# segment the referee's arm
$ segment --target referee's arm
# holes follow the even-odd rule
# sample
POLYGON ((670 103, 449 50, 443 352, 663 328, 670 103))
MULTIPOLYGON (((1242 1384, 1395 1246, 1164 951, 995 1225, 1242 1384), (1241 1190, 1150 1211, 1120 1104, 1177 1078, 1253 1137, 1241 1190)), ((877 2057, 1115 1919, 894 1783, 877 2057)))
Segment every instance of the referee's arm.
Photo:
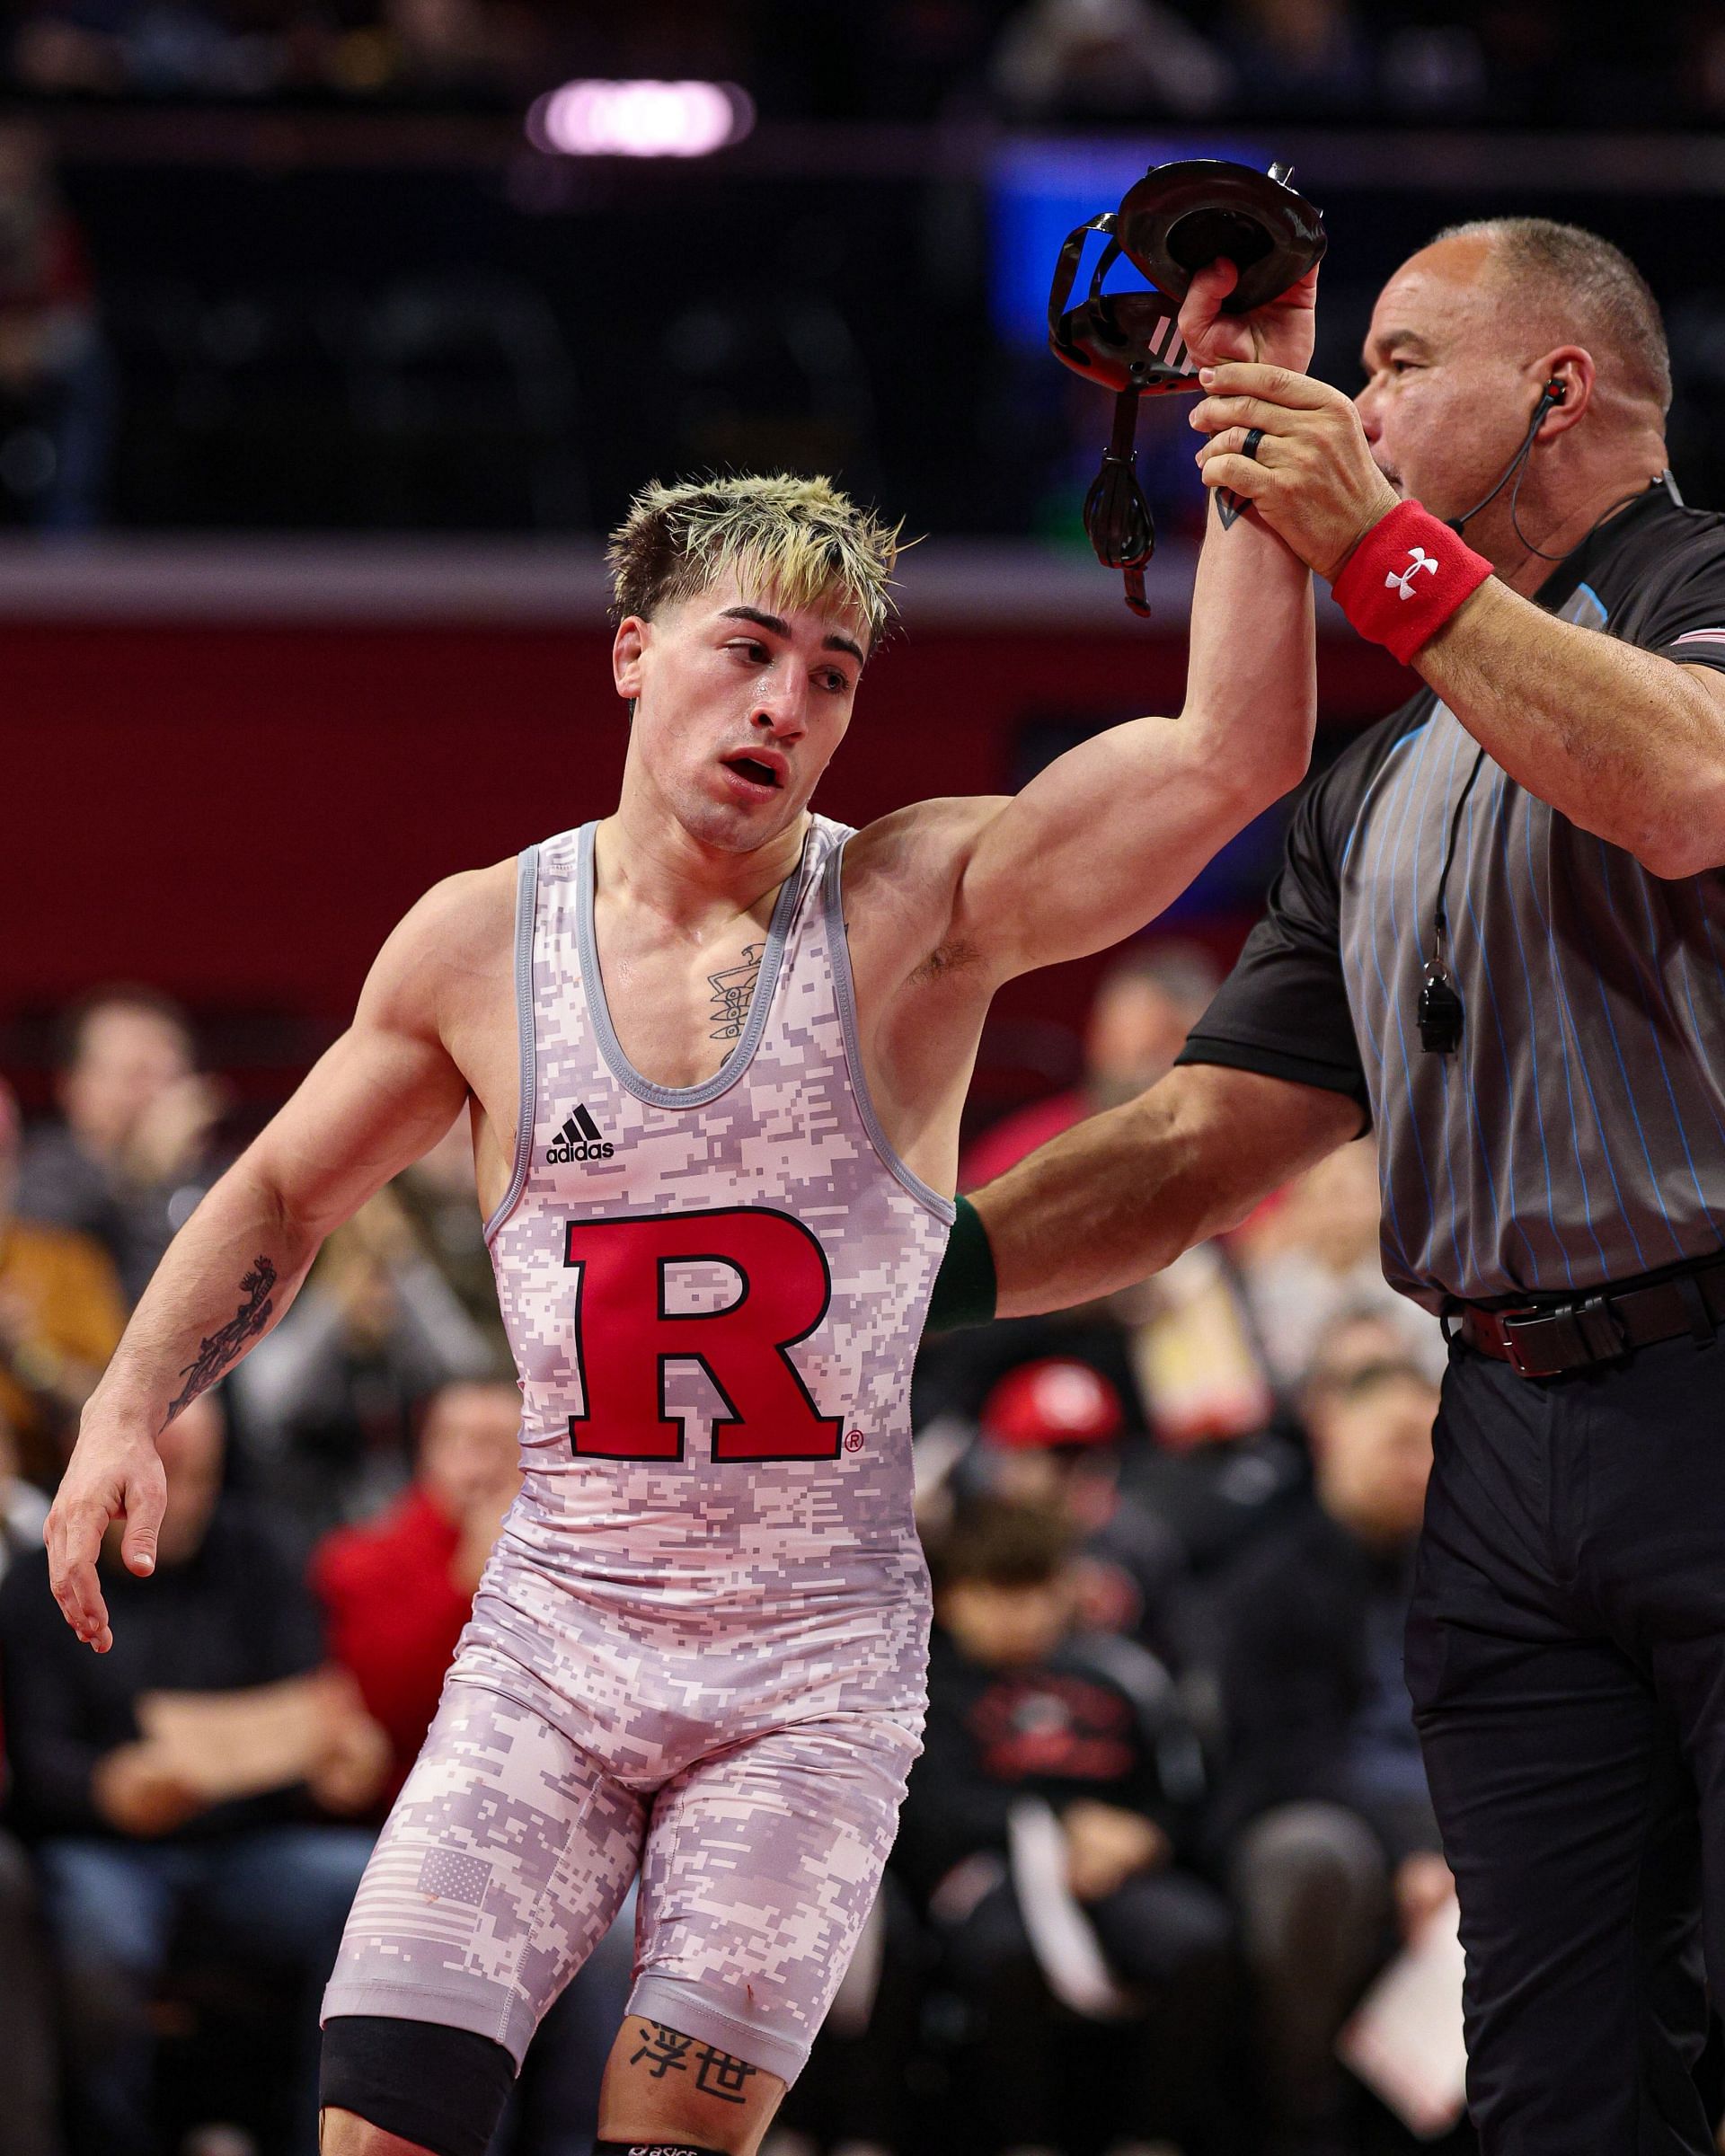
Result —
POLYGON ((1484 749, 1513 779, 1580 827, 1629 852, 1653 875, 1673 879, 1725 862, 1725 677, 1712 667, 1685 666, 1605 633, 1557 620, 1493 577, 1416 654, 1414 667, 1484 749))
POLYGON ((1191 1245, 1238 1224, 1261 1199, 1302 1170, 1359 1134, 1362 1109, 1346 1094, 1244 1069, 1198 1063, 1179 1067, 1137 1099, 1078 1125, 972 1196, 995 1261, 997 1315, 1008 1317, 1064 1308, 1116 1291, 1160 1269, 1191 1245))

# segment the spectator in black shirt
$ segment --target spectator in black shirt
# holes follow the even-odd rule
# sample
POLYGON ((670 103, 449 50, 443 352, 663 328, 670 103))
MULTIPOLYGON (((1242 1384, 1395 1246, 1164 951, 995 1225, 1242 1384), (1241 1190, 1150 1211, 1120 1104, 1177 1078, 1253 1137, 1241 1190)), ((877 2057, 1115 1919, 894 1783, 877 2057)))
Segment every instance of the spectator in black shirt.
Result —
POLYGON ((0 2105, 0 2156, 60 2156, 61 2148, 53 1989, 41 1929, 37 1891, 25 1850, 12 1834, 0 1830, 0 2054, 6 2073, 5 2095, 0 2105))
POLYGON ((335 1810, 359 1810, 384 1778, 388 1743, 334 1681, 323 1689, 320 1626, 309 1590, 261 1522, 221 1498, 222 1426, 219 1408, 208 1394, 186 1408, 160 1439, 169 1492, 155 1577, 137 1579, 119 1561, 117 1533, 103 1545, 103 1586, 128 1617, 110 1653, 93 1656, 67 1631, 49 1595, 45 1551, 15 1560, 0 1588, 0 1635, 13 1819, 35 1845, 50 1926, 72 1997, 73 2095, 83 2156, 148 2156, 153 2041, 146 2012, 182 1915, 194 1914, 201 1939, 296 1972, 306 2004, 300 2028, 301 2156, 315 2147, 315 2006, 373 1838, 368 1832, 319 1821, 312 1796, 335 1810), (251 1695, 296 1678, 305 1685, 274 1696, 280 1716, 304 1724, 304 1735, 281 1743, 303 1754, 288 1784, 217 1802, 205 1787, 209 1761, 156 1730, 147 1695, 251 1695))
MULTIPOLYGON (((0 2055, 7 2072, 6 2100, 0 2104, 0 2156, 58 2156, 61 2146, 58 2114, 58 2065, 52 2005, 35 1885, 25 1852, 13 1834, 0 1829, 0 2055)), ((17 1558, 37 1549, 47 1500, 19 1477, 13 1436, 0 1411, 0 1577, 17 1558)), ((0 1795, 5 1791, 8 1768, 0 1751, 0 1795)))
MULTIPOLYGON (((1670 369, 1659 309, 1632 264, 1596 234, 1517 217, 1445 233, 1393 276, 1375 309, 1358 403, 1308 378, 1243 365, 1221 369, 1197 411, 1208 483, 1234 486, 1423 681, 1407 706, 1350 746, 1300 803, 1266 916, 1171 1074, 1139 1100, 1066 1134, 976 1197, 1007 1315, 1093 1299, 1230 1224, 1296 1171, 1376 1123, 1386 1273, 1454 1330, 1408 1639, 1410 1684, 1468 1948, 1469 2104, 1487 2152, 1567 2156, 1580 2147, 1703 2156, 1714 2137, 1691 2071, 1707 2033, 1702 1937, 1716 1996, 1725 1986, 1725 1487, 1718 1459, 1725 1349, 1725 519, 1685 508, 1664 466, 1670 369)), ((987 1276, 962 1210, 951 1260, 987 1276)))
POLYGON ((1217 1596, 1218 1686, 1225 1736, 1211 1825, 1234 1881, 1261 2028, 1261 2060, 1277 2129, 1305 2156, 1337 2148, 1342 2088, 1334 2063, 1334 2042, 1347 2015, 1393 1938, 1393 1913, 1409 1935, 1450 1895, 1402 1665, 1411 1562, 1426 1490, 1437 1389, 1403 1353, 1333 1374, 1321 1367, 1306 1392, 1305 1418, 1315 1462, 1314 1499, 1255 1545, 1228 1577, 1217 1596))
POLYGON ((1232 1948, 1226 1905, 1178 1861, 1199 1780, 1196 1745, 1161 1666, 1128 1641, 1072 1632, 1071 1531, 1053 1513, 981 1498, 961 1510, 933 1551, 937 1613, 924 1753, 912 1775, 895 1862, 926 1907, 942 1941, 944 1971, 979 2017, 975 2096, 987 2152, 1063 2142, 1055 2111, 1064 1999, 1085 2010, 1123 2012, 1139 2024, 1132 2041, 1117 2048, 1119 2131, 1137 2142, 1172 2129, 1194 2156, 1233 2146, 1223 2063, 1231 2025, 1232 1948), (1082 1918, 1094 1966, 1070 1968, 1039 1924, 1039 1902, 1052 1899, 1082 1918), (1039 1833, 1056 1868, 1044 1874, 1035 1853, 1039 1833), (1114 1995, 1084 2005, 1086 1982, 1114 1995))

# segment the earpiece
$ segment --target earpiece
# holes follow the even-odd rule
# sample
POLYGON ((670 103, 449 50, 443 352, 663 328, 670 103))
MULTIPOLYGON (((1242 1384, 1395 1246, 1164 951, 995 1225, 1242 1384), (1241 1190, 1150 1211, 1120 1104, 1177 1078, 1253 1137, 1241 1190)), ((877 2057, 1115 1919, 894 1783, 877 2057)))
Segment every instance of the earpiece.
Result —
POLYGON ((1517 481, 1516 491, 1511 498, 1511 517, 1513 521, 1522 471, 1533 448, 1541 425, 1550 411, 1565 403, 1567 397, 1567 383, 1562 377, 1552 376, 1545 382, 1526 428, 1522 443, 1489 492, 1461 517, 1446 519, 1449 527, 1460 536, 1468 522, 1492 501, 1513 477, 1517 481))

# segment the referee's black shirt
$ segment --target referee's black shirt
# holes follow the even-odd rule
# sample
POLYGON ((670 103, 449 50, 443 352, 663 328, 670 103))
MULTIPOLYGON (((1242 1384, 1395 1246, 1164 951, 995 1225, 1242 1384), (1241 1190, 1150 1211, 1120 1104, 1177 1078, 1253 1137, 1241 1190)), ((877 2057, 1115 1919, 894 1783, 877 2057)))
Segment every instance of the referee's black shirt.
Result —
MULTIPOLYGON (((1243 1068, 1351 1095, 1377 1128, 1384 1192, 1383 1249, 1387 1277, 1428 1307, 1531 1290, 1564 1294, 1718 1251, 1725 1242, 1725 877, 1720 870, 1667 882, 1513 782, 1428 688, 1350 747, 1302 799, 1265 915, 1180 1059, 1243 1068), (1415 1016, 1450 828, 1477 758, 1446 889, 1448 968, 1466 1007, 1462 1042, 1453 1056, 1423 1052, 1415 1016)), ((1725 517, 1686 509, 1659 484, 1588 539, 1542 587, 1536 602, 1558 615, 1680 662, 1725 667, 1725 517)))

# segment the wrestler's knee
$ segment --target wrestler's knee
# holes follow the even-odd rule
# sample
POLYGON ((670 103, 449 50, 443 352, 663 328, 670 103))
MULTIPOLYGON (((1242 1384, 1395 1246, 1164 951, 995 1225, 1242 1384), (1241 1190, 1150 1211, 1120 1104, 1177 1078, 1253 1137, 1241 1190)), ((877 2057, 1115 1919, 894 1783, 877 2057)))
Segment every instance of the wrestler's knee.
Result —
POLYGON ((430 2156, 422 2143, 410 2142, 341 2108, 325 2107, 319 2115, 319 2156, 430 2156))
POLYGON ((465 2029, 389 2017, 333 2016, 325 2024, 321 2074, 320 2156, 485 2156, 514 2082, 515 2062, 505 2047, 465 2029))

